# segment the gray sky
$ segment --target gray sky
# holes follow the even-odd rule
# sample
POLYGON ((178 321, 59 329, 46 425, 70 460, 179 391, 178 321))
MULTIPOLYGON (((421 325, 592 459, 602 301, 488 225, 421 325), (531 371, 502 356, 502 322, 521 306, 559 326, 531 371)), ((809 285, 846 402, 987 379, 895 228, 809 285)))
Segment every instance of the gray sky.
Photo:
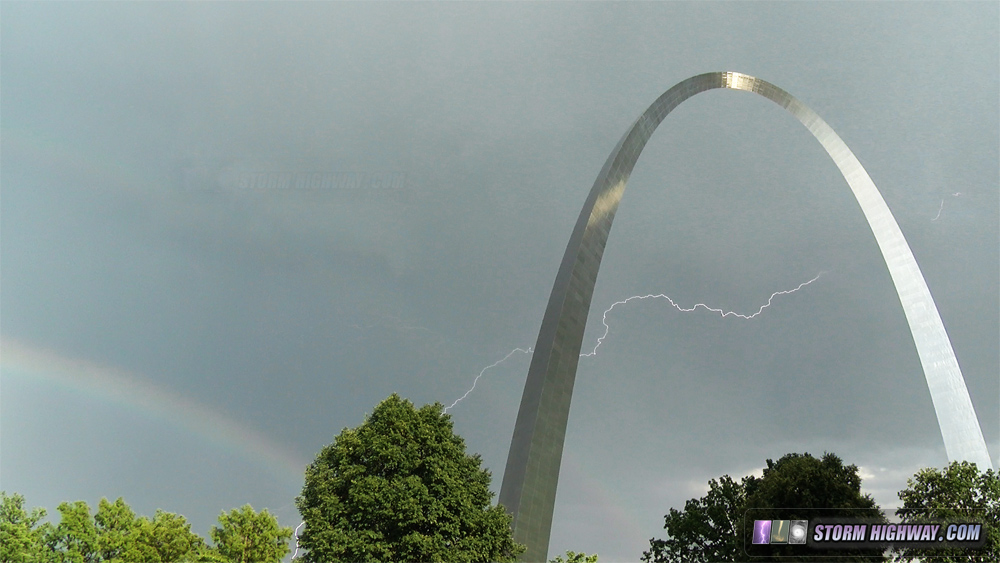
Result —
MULTIPOLYGON (((519 347, 532 346, 573 221, 607 155, 635 118, 665 89, 694 74, 731 69, 772 81, 810 106, 836 130, 867 169, 906 235, 944 319, 994 461, 1000 456, 998 100, 1000 96, 1000 8, 996 3, 328 4, 34 4, 1 4, 0 245, 0 487, 52 512, 60 501, 123 497, 142 515, 159 508, 186 515, 203 536, 220 513, 248 502, 295 526, 304 466, 345 427, 357 426, 379 401, 395 391, 417 403, 450 403, 466 392, 479 371, 519 347), (280 179, 326 181, 315 190, 281 188, 280 179)), ((663 514, 706 491, 709 478, 746 475, 788 452, 833 453, 862 468, 865 489, 888 507, 916 469, 947 463, 931 401, 899 302, 868 226, 838 170, 804 128, 772 102, 742 92, 712 91, 684 103, 659 128, 637 164, 609 241, 584 343, 588 349, 602 333, 601 314, 613 302, 637 294, 664 293, 676 301, 752 314, 774 293, 824 275, 749 321, 673 310, 663 301, 630 302, 609 314, 610 333, 596 357, 581 360, 562 466, 550 555, 570 550, 600 553, 602 561, 637 561, 651 537, 662 537, 663 514)), ((481 378, 474 392, 450 411, 471 452, 480 452, 498 490, 529 359, 517 353, 481 378)))

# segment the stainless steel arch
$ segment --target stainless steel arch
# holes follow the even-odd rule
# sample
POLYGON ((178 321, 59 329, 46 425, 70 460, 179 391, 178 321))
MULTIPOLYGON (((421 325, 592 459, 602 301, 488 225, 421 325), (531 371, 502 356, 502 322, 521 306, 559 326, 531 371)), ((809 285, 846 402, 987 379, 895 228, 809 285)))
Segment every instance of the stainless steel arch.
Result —
POLYGON ((922 365, 949 459, 974 461, 981 469, 992 467, 981 430, 954 352, 930 293, 910 249, 888 207, 862 165, 835 132, 816 113, 783 90, 763 80, 731 71, 698 75, 681 82, 664 93, 640 116, 613 150, 597 178, 572 233, 550 297, 533 354, 508 456, 499 501, 513 516, 514 538, 527 546, 522 561, 546 561, 557 484, 573 386, 593 290, 612 222, 632 169, 653 131, 676 106, 698 93, 717 88, 752 91, 782 106, 806 127, 830 155, 848 183, 868 221, 887 266, 903 308, 922 365))

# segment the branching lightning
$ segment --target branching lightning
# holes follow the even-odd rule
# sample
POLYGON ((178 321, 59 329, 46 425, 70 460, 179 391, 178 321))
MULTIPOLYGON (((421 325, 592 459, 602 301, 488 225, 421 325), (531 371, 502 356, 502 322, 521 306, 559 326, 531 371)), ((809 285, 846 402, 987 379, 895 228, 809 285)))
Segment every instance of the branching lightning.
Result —
POLYGON ((796 288, 789 290, 784 290, 772 293, 765 304, 760 307, 757 312, 747 315, 730 311, 723 311, 722 309, 710 307, 702 303, 696 304, 690 308, 683 308, 665 294, 636 295, 614 303, 604 311, 602 322, 605 328, 604 334, 598 340, 592 351, 579 355, 583 357, 591 357, 596 355, 598 349, 608 335, 610 330, 607 320, 607 316, 616 306, 626 304, 634 300, 657 299, 665 299, 676 309, 681 312, 692 312, 701 307, 710 312, 719 313, 722 318, 732 316, 748 320, 760 315, 764 309, 770 307, 775 296, 790 294, 796 292, 820 278, 823 272, 808 281, 799 284, 796 288))
MULTIPOLYGON (((614 303, 605 310, 602 316, 602 320, 605 330, 591 351, 587 353, 581 353, 579 357, 592 357, 596 355, 598 349, 611 332, 607 320, 608 315, 616 306, 626 304, 632 301, 639 301, 649 299, 665 299, 676 309, 681 312, 692 312, 702 308, 709 312, 718 313, 723 318, 731 316, 746 320, 750 320, 759 315, 767 308, 771 306, 775 297, 794 293, 811 284, 820 278, 824 272, 820 272, 813 278, 789 290, 783 290, 772 293, 765 303, 755 312, 751 314, 744 314, 711 307, 700 302, 689 308, 683 308, 667 295, 661 294, 635 295, 614 303)), ((504 362, 517 352, 532 354, 532 348, 515 348, 500 360, 482 369, 474 380, 472 387, 450 405, 443 410, 446 413, 467 397, 475 388, 479 380, 488 370, 498 366, 504 362)))

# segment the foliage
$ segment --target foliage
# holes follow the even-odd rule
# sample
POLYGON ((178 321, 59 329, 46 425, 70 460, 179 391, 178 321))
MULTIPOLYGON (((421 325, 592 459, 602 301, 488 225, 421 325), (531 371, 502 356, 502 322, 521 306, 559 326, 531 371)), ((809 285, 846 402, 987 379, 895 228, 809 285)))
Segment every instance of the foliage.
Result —
POLYGON ((183 516, 158 510, 152 520, 145 517, 138 517, 120 496, 114 503, 104 499, 99 502, 98 509, 91 520, 89 507, 85 502, 63 503, 58 507, 61 517, 59 525, 51 529, 43 541, 47 551, 48 561, 98 563, 107 562, 176 563, 205 560, 209 551, 202 538, 190 531, 190 525, 183 516))
POLYGON ((53 553, 55 560, 68 563, 92 563, 100 561, 99 556, 98 533, 95 523, 91 517, 89 505, 83 501, 77 501, 73 503, 63 502, 57 508, 60 514, 60 522, 47 537, 46 544, 53 553))
MULTIPOLYGON (((665 517, 666 540, 650 539, 650 551, 644 552, 642 560, 651 563, 665 563, 725 561, 739 561, 748 558, 743 546, 749 543, 753 519, 812 519, 821 513, 816 509, 839 509, 835 511, 823 510, 821 514, 825 516, 873 518, 881 514, 871 495, 861 495, 861 482, 856 465, 844 466, 842 460, 834 454, 827 453, 820 460, 808 454, 787 454, 776 462, 769 459, 761 477, 747 476, 738 483, 727 475, 709 482, 709 492, 704 498, 688 500, 683 511, 672 509, 665 517), (749 509, 758 509, 747 515, 749 509)), ((770 546, 771 556, 776 558, 794 554, 794 546, 770 546)), ((882 559, 842 551, 842 556, 851 556, 857 561, 882 559)), ((754 561, 767 561, 764 556, 754 561)))
POLYGON ((157 560, 163 563, 179 563, 187 561, 200 561, 206 559, 206 554, 211 552, 202 538, 190 530, 191 526, 183 516, 158 510, 151 521, 144 517, 140 518, 138 525, 141 530, 142 541, 153 547, 156 553, 156 557, 150 560, 157 560))
POLYGON ((32 509, 30 513, 25 510, 24 505, 25 500, 23 496, 18 494, 9 495, 5 492, 0 491, 0 561, 7 563, 25 563, 41 561, 45 553, 43 541, 50 525, 39 524, 46 514, 45 510, 41 508, 32 509))
MULTIPOLYGON (((853 518, 888 522, 870 494, 861 494, 861 479, 856 465, 845 466, 839 456, 826 452, 820 460, 807 454, 787 454, 776 462, 769 460, 755 489, 747 495, 746 509, 759 509, 743 516, 741 543, 750 545, 754 519, 791 519, 813 520, 820 517, 853 518)), ((836 554, 841 561, 884 561, 883 555, 843 550, 836 554)), ((775 561, 788 561, 788 556, 801 555, 796 546, 771 545, 768 549, 775 561)), ((755 561, 766 561, 770 559, 754 557, 755 561)))
POLYGON ((142 526, 129 506, 119 497, 113 504, 103 497, 94 516, 94 520, 97 540, 98 555, 99 561, 150 561, 154 560, 156 552, 148 543, 144 542, 142 526))
POLYGON ((0 491, 0 563, 238 563, 250 561, 257 563, 277 563, 288 551, 287 543, 291 535, 291 529, 278 527, 276 519, 265 511, 257 515, 249 506, 220 517, 221 526, 211 530, 219 549, 207 545, 203 538, 192 532, 190 523, 182 516, 158 510, 152 519, 137 516, 121 497, 112 502, 102 498, 93 517, 86 502, 63 503, 59 505, 60 521, 57 526, 40 522, 46 513, 44 509, 37 508, 28 513, 24 510, 24 498, 19 494, 9 495, 0 491))
POLYGON ((740 559, 743 551, 740 529, 740 517, 746 507, 747 490, 754 490, 759 480, 751 476, 745 477, 738 483, 725 474, 718 480, 709 480, 709 493, 703 498, 687 500, 683 512, 672 508, 665 518, 666 540, 651 539, 651 549, 643 554, 643 561, 656 562, 684 562, 735 561, 740 559))
POLYGON ((365 561, 512 561, 524 548, 511 539, 511 519, 502 506, 491 506, 490 473, 482 468, 479 455, 466 455, 464 441, 454 433, 450 417, 442 412, 441 404, 428 405, 417 410, 411 403, 394 394, 378 405, 362 425, 354 429, 344 429, 331 445, 325 447, 306 471, 305 485, 297 503, 305 524, 298 541, 304 562, 365 561))
POLYGON ((225 560, 235 563, 278 563, 289 551, 288 543, 292 535, 292 528, 279 526, 276 518, 265 510, 258 513, 248 504, 238 509, 234 509, 227 515, 224 511, 219 517, 220 526, 211 529, 211 536, 218 552, 225 560))
POLYGON ((597 563, 598 559, 598 555, 596 554, 589 556, 582 552, 566 551, 566 559, 559 555, 549 561, 549 563, 597 563))
POLYGON ((978 522, 983 524, 986 543, 982 550, 953 549, 919 550, 915 549, 899 550, 893 556, 898 560, 908 560, 915 557, 931 558, 935 561, 1000 561, 1000 477, 990 468, 981 473, 975 464, 968 462, 954 462, 940 470, 932 468, 920 470, 907 483, 907 488, 897 494, 904 504, 896 512, 903 522, 944 521, 978 522))

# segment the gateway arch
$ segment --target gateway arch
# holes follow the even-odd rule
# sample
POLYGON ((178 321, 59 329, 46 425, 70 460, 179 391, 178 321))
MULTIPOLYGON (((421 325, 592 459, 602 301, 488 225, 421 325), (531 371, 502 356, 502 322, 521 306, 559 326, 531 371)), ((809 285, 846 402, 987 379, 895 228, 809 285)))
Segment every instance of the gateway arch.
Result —
POLYGON ((818 115, 787 92, 763 80, 737 72, 717 72, 690 77, 666 91, 638 119, 614 148, 597 178, 573 230, 546 309, 528 373, 506 465, 499 501, 513 516, 514 539, 528 547, 520 559, 531 562, 546 562, 560 464, 572 394, 586 322, 599 267, 612 222, 632 169, 654 130, 676 106, 700 92, 720 88, 754 92, 782 106, 809 130, 835 162, 853 192, 873 232, 901 302, 927 382, 949 460, 974 461, 981 469, 992 467, 981 430, 953 349, 930 293, 912 253, 888 207, 861 164, 836 133, 818 115))

